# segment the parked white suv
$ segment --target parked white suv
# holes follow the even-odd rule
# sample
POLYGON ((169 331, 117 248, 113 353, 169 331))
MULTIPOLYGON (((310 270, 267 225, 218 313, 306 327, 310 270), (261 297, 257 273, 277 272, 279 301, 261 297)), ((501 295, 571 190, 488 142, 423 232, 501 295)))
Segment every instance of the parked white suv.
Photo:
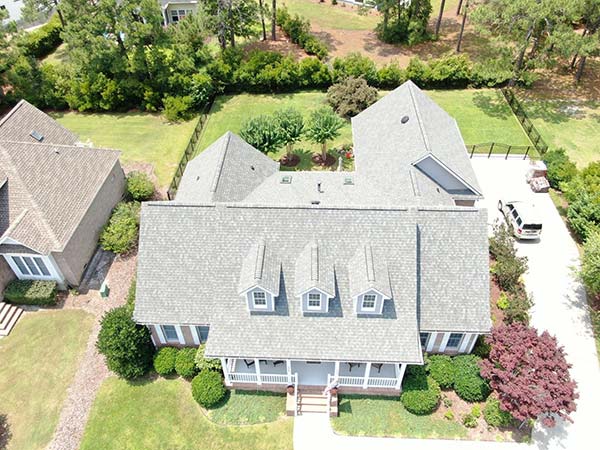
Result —
POLYGON ((498 203, 498 209, 502 212, 514 235, 518 239, 539 239, 542 231, 542 223, 533 204, 520 201, 506 201, 500 200, 498 203))

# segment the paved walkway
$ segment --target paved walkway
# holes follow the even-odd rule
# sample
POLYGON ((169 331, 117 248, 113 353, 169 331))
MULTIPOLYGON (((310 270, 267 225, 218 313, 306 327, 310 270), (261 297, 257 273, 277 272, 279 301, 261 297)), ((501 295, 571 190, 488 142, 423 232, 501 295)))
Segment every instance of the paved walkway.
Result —
POLYGON ((524 180, 528 167, 528 161, 514 160, 475 158, 473 164, 486 198, 480 206, 488 208, 491 225, 499 215, 496 206, 499 198, 532 199, 541 212, 544 222, 541 242, 517 244, 519 253, 529 258, 529 271, 525 277, 526 288, 533 294, 535 305, 532 310, 532 325, 557 336, 559 343, 565 347, 569 361, 573 366, 570 374, 578 382, 580 398, 577 402, 577 411, 572 415, 574 424, 560 422, 554 429, 546 430, 537 426, 533 433, 534 445, 472 441, 451 441, 427 439, 408 439, 349 437, 334 435, 326 415, 307 415, 296 418, 294 429, 294 448, 298 450, 324 448, 329 450, 374 449, 467 450, 472 449, 491 450, 556 449, 583 450, 600 448, 597 437, 597 409, 600 404, 600 371, 584 291, 573 272, 578 263, 577 248, 548 195, 532 193, 524 180))
POLYGON ((90 290, 87 294, 75 296, 69 295, 61 307, 67 309, 82 309, 94 315, 95 321, 87 345, 85 352, 81 359, 75 376, 69 388, 53 438, 47 449, 52 450, 75 450, 79 448, 90 411, 98 390, 102 383, 111 374, 105 364, 104 357, 97 352, 95 345, 100 328, 100 321, 105 312, 124 303, 135 268, 136 257, 132 256, 124 259, 116 258, 108 273, 109 284, 111 291, 108 299, 102 299, 98 291, 90 290))

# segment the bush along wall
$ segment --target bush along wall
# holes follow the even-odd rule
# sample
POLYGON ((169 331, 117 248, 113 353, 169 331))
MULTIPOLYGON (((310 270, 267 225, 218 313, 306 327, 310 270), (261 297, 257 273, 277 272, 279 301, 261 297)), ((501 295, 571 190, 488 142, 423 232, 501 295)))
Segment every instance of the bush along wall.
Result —
POLYGON ((15 304, 34 305, 38 305, 43 306, 56 304, 57 296, 57 283, 53 281, 27 280, 12 280, 6 287, 4 291, 4 298, 7 302, 15 304))

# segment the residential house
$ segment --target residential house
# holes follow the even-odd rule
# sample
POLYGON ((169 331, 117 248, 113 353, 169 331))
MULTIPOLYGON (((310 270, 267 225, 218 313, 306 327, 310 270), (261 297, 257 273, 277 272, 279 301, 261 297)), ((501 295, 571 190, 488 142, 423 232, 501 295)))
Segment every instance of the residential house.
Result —
POLYGON ((117 202, 122 198, 125 183, 124 174, 119 162, 119 151, 93 148, 79 144, 76 136, 37 108, 22 99, 0 122, 0 253, 16 277, 20 279, 55 280, 63 290, 69 286, 78 286, 89 261, 95 251, 100 233, 117 202))
POLYGON ((177 0, 173 1, 169 0, 160 0, 161 8, 165 25, 177 23, 186 16, 197 12, 198 0, 177 0))
POLYGON ((194 346, 204 342, 206 355, 221 359, 226 385, 238 388, 280 389, 297 382, 300 387, 338 384, 343 391, 398 393, 407 364, 423 364, 423 353, 470 353, 478 336, 490 332, 487 213, 473 205, 482 195, 456 122, 410 80, 352 119, 355 161, 354 172, 280 172, 279 165, 232 133, 226 133, 187 165, 175 201, 145 203, 142 207, 134 320, 149 327, 155 345, 194 346))

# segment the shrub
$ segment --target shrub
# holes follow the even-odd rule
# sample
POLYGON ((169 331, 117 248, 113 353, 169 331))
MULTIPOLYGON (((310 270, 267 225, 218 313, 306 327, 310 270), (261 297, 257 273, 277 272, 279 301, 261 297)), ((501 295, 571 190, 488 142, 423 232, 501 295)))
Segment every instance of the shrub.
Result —
POLYGON ((147 327, 135 323, 132 318, 130 309, 125 305, 108 311, 101 320, 101 327, 96 345, 99 352, 105 356, 108 368, 122 378, 131 379, 139 377, 147 373, 152 366, 154 349, 151 339, 150 332, 147 327))
POLYGON ((441 391, 439 385, 432 377, 427 377, 425 366, 409 366, 403 385, 403 390, 400 399, 407 411, 417 415, 423 415, 432 413, 438 407, 441 395, 441 391))
POLYGON ((446 355, 431 355, 428 360, 427 369, 430 375, 439 385, 443 389, 449 389, 453 386, 455 375, 455 366, 453 363, 452 358, 446 355))
POLYGON ((26 55, 39 59, 43 58, 53 52, 62 42, 61 34, 62 28, 60 21, 57 15, 54 15, 46 24, 32 31, 23 34, 19 45, 23 47, 23 50, 26 55))
POLYGON ((543 159, 547 167, 547 177, 552 187, 559 190, 562 184, 571 181, 574 176, 576 175, 577 171, 576 165, 571 161, 563 148, 549 151, 545 153, 543 159))
POLYGON ((442 395, 442 402, 444 406, 448 408, 452 406, 453 403, 451 399, 444 395, 443 397, 442 395))
POLYGON ((458 355, 453 357, 453 363, 455 367, 455 375, 457 376, 466 374, 473 375, 480 375, 480 364, 481 358, 473 354, 466 354, 464 355, 458 355))
POLYGON ((191 95, 193 107, 198 110, 204 108, 214 96, 216 92, 213 80, 209 74, 205 73, 199 73, 192 76, 191 89, 191 95))
POLYGON ((275 117, 264 115, 260 115, 251 118, 244 123, 240 131, 240 136, 249 144, 253 146, 260 151, 264 153, 268 153, 275 152, 284 145, 284 137, 276 122, 275 117))
POLYGON ((492 268, 492 272, 497 280, 499 286, 504 290, 514 290, 520 283, 520 278, 527 270, 527 257, 520 257, 516 256, 508 257, 503 256, 498 258, 492 268))
POLYGON ((478 336, 478 337, 472 352, 472 354, 479 357, 483 359, 488 358, 490 350, 490 345, 486 341, 486 337, 487 336, 483 335, 478 336))
POLYGON ((481 415, 481 406, 478 404, 477 404, 472 407, 471 413, 475 418, 479 418, 481 415))
POLYGON ((508 300, 508 305, 504 312, 504 318, 506 323, 520 322, 525 324, 529 324, 529 311, 533 304, 531 299, 523 288, 519 286, 510 292, 508 300))
POLYGON ((161 347, 155 354, 153 360, 153 365, 154 369, 159 375, 163 376, 167 376, 173 374, 175 370, 175 361, 178 353, 178 349, 173 347, 161 347))
POLYGON ((139 220, 140 203, 135 202, 122 202, 117 205, 112 214, 100 237, 100 244, 103 249, 107 251, 111 251, 118 254, 122 254, 131 250, 137 243, 139 220))
POLYGON ((343 117, 351 117, 356 115, 377 101, 378 97, 378 93, 376 88, 370 87, 364 79, 360 78, 349 77, 330 87, 327 92, 327 100, 330 106, 335 110, 337 114, 343 117))
POLYGON ((510 257, 516 254, 513 237, 509 228, 505 223, 494 224, 493 235, 489 238, 489 253, 496 259, 503 257, 510 257))
POLYGON ((397 87, 406 81, 406 73, 398 66, 397 62, 392 62, 387 65, 379 69, 377 74, 378 82, 378 87, 392 89, 397 87))
POLYGON ((501 310, 505 310, 507 309, 509 305, 509 301, 508 297, 505 292, 501 292, 499 297, 496 302, 497 307, 501 310))
POLYGON ((451 55, 436 59, 431 60, 428 64, 427 79, 425 81, 428 88, 463 88, 467 86, 471 78, 471 63, 467 55, 451 55))
POLYGON ((564 184, 564 188, 565 197, 569 203, 569 207, 567 211, 568 222, 571 227, 580 237, 584 242, 594 231, 598 230, 600 223, 600 162, 595 162, 590 164, 576 175, 570 182, 564 184))
POLYGON ((133 200, 140 201, 148 200, 154 193, 154 185, 146 173, 136 171, 132 171, 127 176, 127 191, 133 200))
POLYGON ((134 277, 130 285, 126 299, 126 304, 133 312, 134 304, 135 306, 136 288, 136 278, 134 277))
POLYGON ((352 53, 342 58, 338 57, 333 61, 333 78, 336 83, 350 77, 359 78, 363 78, 371 85, 378 83, 378 76, 377 69, 374 62, 369 58, 358 53, 352 53))
POLYGON ((457 372, 454 387, 455 391, 459 397, 468 402, 475 402, 484 401, 490 393, 489 384, 479 374, 463 373, 457 372))
POLYGON ((15 304, 34 305, 52 305, 56 304, 57 296, 57 283, 53 281, 27 280, 13 280, 9 282, 4 291, 4 298, 7 302, 15 304))
POLYGON ((192 380, 192 397, 202 406, 209 408, 218 404, 225 397, 226 390, 223 384, 221 374, 214 371, 203 371, 192 380))
POLYGON ((194 100, 189 94, 185 96, 165 96, 163 99, 163 107, 164 105, 163 113, 166 119, 171 122, 178 122, 184 120, 188 120, 192 115, 192 111, 194 100))
POLYGON ((216 371, 220 371, 222 367, 221 366, 221 361, 217 358, 205 358, 204 354, 205 350, 205 344, 201 344, 198 348, 195 357, 195 363, 198 370, 202 371, 211 370, 216 371))
POLYGON ((583 247, 583 252, 581 268, 581 278, 587 288, 592 295, 597 295, 600 291, 600 231, 595 231, 589 235, 589 236, 583 247))
POLYGON ((284 7, 277 10, 276 22, 282 29, 285 34, 289 37, 292 42, 297 44, 301 47, 310 55, 314 55, 321 59, 325 58, 328 54, 328 50, 324 43, 310 33, 310 22, 298 15, 291 16, 286 8, 284 7))
POLYGON ((444 417, 446 419, 450 421, 453 421, 455 417, 453 411, 449 410, 445 412, 444 417))
POLYGON ((483 413, 484 418, 487 424, 494 427, 507 427, 511 425, 514 419, 509 412, 501 409, 500 405, 500 401, 494 397, 490 397, 487 401, 484 408, 483 413))
POLYGON ((465 427, 469 428, 473 428, 477 427, 477 418, 472 415, 471 413, 467 413, 467 414, 463 416, 463 418, 462 422, 465 427))
POLYGON ((195 363, 195 359, 197 350, 195 348, 191 348, 183 348, 177 352, 175 363, 175 370, 178 375, 185 378, 191 378, 197 373, 197 369, 195 363))

